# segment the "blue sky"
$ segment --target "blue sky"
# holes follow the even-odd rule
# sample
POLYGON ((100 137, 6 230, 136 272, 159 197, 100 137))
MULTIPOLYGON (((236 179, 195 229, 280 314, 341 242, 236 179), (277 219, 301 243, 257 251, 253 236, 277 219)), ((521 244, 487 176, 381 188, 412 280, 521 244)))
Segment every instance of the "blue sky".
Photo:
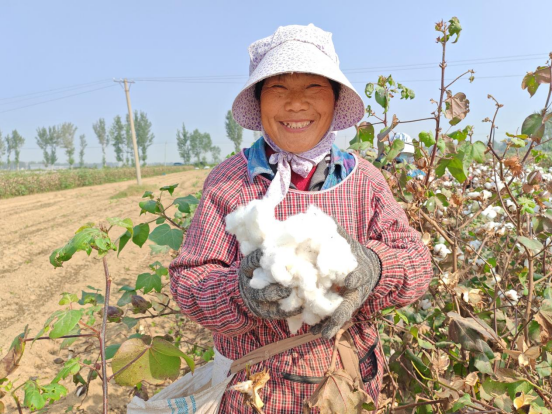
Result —
MULTIPOLYGON (((208 131, 224 155, 232 150, 232 143, 225 137, 224 116, 246 80, 248 71, 247 45, 260 38, 271 35, 279 25, 312 23, 332 33, 342 69, 362 95, 366 83, 377 79, 378 74, 390 74, 416 92, 416 99, 407 102, 395 100, 390 110, 404 120, 427 117, 434 110, 429 98, 438 99, 440 47, 435 42, 434 22, 458 16, 464 29, 458 42, 448 48, 449 79, 472 67, 476 72, 474 83, 459 81, 451 90, 465 92, 470 102, 471 112, 459 126, 474 124, 477 139, 485 139, 490 125, 480 122, 495 111, 486 94, 491 94, 505 105, 498 117, 498 138, 519 128, 525 117, 542 106, 546 97, 544 89, 531 99, 520 87, 523 75, 545 61, 552 47, 549 28, 552 2, 542 2, 536 8, 518 0, 488 1, 329 1, 213 1, 139 0, 49 1, 1 0, 0 5, 1 70, 0 85, 0 130, 7 132, 16 129, 27 139, 20 158, 24 161, 39 161, 43 158, 34 138, 37 127, 73 122, 78 128, 77 134, 85 133, 89 146, 86 151, 86 162, 100 162, 101 153, 91 124, 102 116, 109 124, 114 116, 127 112, 123 89, 109 80, 114 78, 195 77, 194 82, 136 82, 131 88, 132 108, 147 112, 153 124, 155 139, 147 161, 164 162, 166 141, 167 162, 178 161, 175 132, 184 122, 188 130, 208 131), (72 89, 50 90, 75 85, 72 89)), ((404 124, 399 130, 415 136, 422 129, 431 129, 432 123, 404 124)), ((353 130, 338 133, 338 143, 342 146, 355 135, 353 130)), ((244 131, 244 147, 253 141, 252 131, 244 131)), ((115 161, 111 149, 107 161, 115 161)))

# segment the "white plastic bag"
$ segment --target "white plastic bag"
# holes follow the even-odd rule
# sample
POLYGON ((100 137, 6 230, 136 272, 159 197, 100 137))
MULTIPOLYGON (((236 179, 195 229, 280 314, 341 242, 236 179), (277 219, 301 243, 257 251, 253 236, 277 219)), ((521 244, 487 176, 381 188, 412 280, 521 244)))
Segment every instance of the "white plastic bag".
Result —
POLYGON ((215 360, 195 370, 194 374, 190 373, 179 379, 146 401, 138 397, 134 397, 127 407, 127 414, 144 414, 148 413, 163 414, 216 414, 227 386, 234 376, 227 377, 231 365, 233 361, 223 356, 215 348, 215 360))

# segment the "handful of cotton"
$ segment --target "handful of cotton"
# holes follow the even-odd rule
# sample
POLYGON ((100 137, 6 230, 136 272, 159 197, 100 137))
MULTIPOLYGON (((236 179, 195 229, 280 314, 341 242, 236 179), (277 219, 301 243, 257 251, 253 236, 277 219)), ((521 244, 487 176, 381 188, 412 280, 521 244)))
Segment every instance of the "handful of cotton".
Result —
POLYGON ((255 200, 244 206, 240 207, 226 217, 226 230, 237 237, 242 255, 246 255, 259 248, 264 252, 260 263, 261 267, 255 270, 250 284, 252 288, 261 289, 272 283, 279 283, 292 289, 290 296, 280 301, 281 310, 290 311, 303 307, 302 314, 286 319, 291 333, 296 333, 303 323, 314 325, 333 313, 341 303, 343 299, 335 290, 343 285, 344 278, 356 268, 358 264, 346 240, 338 233, 336 224, 333 219, 314 205, 309 206, 306 212, 291 216, 285 221, 278 221, 274 215, 274 204, 266 199, 255 200))

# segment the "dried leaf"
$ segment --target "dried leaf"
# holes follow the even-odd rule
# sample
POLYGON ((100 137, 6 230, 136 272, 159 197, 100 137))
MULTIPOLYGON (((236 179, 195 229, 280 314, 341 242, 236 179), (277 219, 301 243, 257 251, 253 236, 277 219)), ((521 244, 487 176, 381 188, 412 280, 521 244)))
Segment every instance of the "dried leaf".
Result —
POLYGON ((26 326, 23 333, 17 336, 13 341, 6 356, 0 360, 0 379, 5 378, 18 367, 18 364, 22 357, 25 347, 25 340, 27 336, 29 331, 27 326, 26 326))
POLYGON ((471 387, 474 387, 478 381, 479 380, 478 376, 476 372, 471 372, 473 373, 468 374, 466 378, 465 379, 465 384, 471 387))
POLYGON ((494 359, 494 354, 489 346, 486 342, 492 342, 503 348, 506 347, 504 342, 486 323, 479 319, 471 318, 465 318, 454 312, 448 312, 447 315, 451 320, 449 327, 449 334, 450 340, 461 344, 466 349, 475 352, 483 352, 490 359, 494 359))
POLYGON ((526 343, 523 335, 520 335, 516 342, 517 350, 505 350, 504 352, 513 357, 518 359, 519 366, 525 366, 529 365, 534 368, 536 364, 536 359, 540 354, 540 349, 538 346, 528 347, 526 343))
POLYGON ((522 89, 527 89, 531 97, 535 94, 538 88, 542 84, 549 83, 551 82, 550 73, 551 70, 550 67, 540 67, 534 72, 528 72, 523 79, 522 84, 522 89))
POLYGON ((431 237, 430 233, 426 232, 425 231, 422 237, 422 240, 423 244, 427 246, 430 242, 431 241, 431 237))
POLYGON ((455 125, 465 118, 469 110, 469 101, 464 93, 460 92, 452 96, 452 92, 448 91, 447 92, 448 97, 445 101, 446 108, 444 112, 445 117, 451 121, 448 122, 452 125, 455 125))
POLYGON ((531 413, 531 402, 532 402, 537 399, 537 397, 529 395, 527 395, 522 391, 520 395, 518 397, 514 399, 513 404, 516 409, 516 412, 531 413))
POLYGON ((523 172, 523 168, 517 156, 513 156, 513 157, 507 159, 503 161, 504 165, 509 168, 514 176, 517 177, 521 176, 523 172))
POLYGON ((264 404, 258 393, 270 379, 270 376, 267 369, 253 374, 250 374, 248 368, 248 380, 236 384, 229 389, 240 392, 244 395, 244 403, 255 410, 255 412, 262 412, 262 408, 264 404))
POLYGON ((373 402, 369 395, 364 391, 359 389, 355 389, 353 380, 345 370, 339 370, 333 373, 328 374, 318 386, 312 395, 304 404, 304 412, 309 413, 313 407, 318 407, 320 414, 332 414, 334 413, 347 414, 363 413, 363 403, 373 402))
POLYGON ((552 301, 548 300, 544 300, 541 308, 535 316, 535 319, 539 324, 541 328, 540 337, 542 343, 547 343, 552 337, 552 301))

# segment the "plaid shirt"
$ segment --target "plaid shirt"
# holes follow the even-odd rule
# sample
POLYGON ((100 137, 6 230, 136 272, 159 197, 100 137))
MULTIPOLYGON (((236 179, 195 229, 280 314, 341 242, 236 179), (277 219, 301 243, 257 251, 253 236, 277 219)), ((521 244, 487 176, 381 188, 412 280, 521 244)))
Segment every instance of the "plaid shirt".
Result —
MULTIPOLYGON (((238 286, 238 268, 242 257, 235 237, 225 231, 225 217, 236 208, 264 195, 270 183, 263 175, 256 175, 252 181, 248 172, 248 161, 243 152, 228 159, 212 170, 204 185, 203 195, 178 257, 170 264, 171 290, 182 312, 190 318, 212 331, 215 347, 226 357, 235 360, 257 348, 291 336, 285 320, 270 321, 259 318, 252 314, 244 304, 238 286)), ((382 274, 378 284, 355 316, 356 321, 368 320, 375 312, 390 306, 402 307, 418 299, 426 290, 432 275, 432 270, 429 251, 422 242, 419 233, 410 227, 405 213, 395 200, 382 174, 367 161, 359 159, 355 167, 345 180, 327 190, 306 192, 290 189, 284 200, 276 209, 276 218, 283 221, 289 216, 306 211, 309 204, 314 204, 333 217, 358 241, 374 251, 381 258, 382 274)), ((251 368, 254 373, 268 367, 271 378, 261 392, 267 414, 301 413, 303 401, 311 395, 317 385, 294 381, 295 376, 322 377, 329 366, 333 348, 333 340, 320 339, 275 356, 251 368)), ((377 346, 371 354, 377 341, 377 332, 371 322, 354 324, 350 331, 359 351, 360 369, 368 393, 377 401, 383 377, 384 359, 377 346)), ((250 408, 244 406, 242 394, 227 390, 221 404, 219 413, 254 413, 250 408)), ((231 384, 246 380, 244 371, 236 375, 231 384)), ((309 326, 304 324, 297 334, 308 332, 309 326)))
MULTIPOLYGON (((342 151, 334 144, 331 149, 330 154, 330 158, 328 167, 328 174, 322 186, 321 190, 329 189, 343 181, 353 170, 355 166, 355 159, 353 155, 346 152, 342 151)), ((274 178, 275 174, 268 161, 266 154, 266 145, 263 137, 260 137, 251 147, 244 150, 244 153, 247 160, 247 169, 252 182, 257 175, 265 174, 271 180, 274 178)))

